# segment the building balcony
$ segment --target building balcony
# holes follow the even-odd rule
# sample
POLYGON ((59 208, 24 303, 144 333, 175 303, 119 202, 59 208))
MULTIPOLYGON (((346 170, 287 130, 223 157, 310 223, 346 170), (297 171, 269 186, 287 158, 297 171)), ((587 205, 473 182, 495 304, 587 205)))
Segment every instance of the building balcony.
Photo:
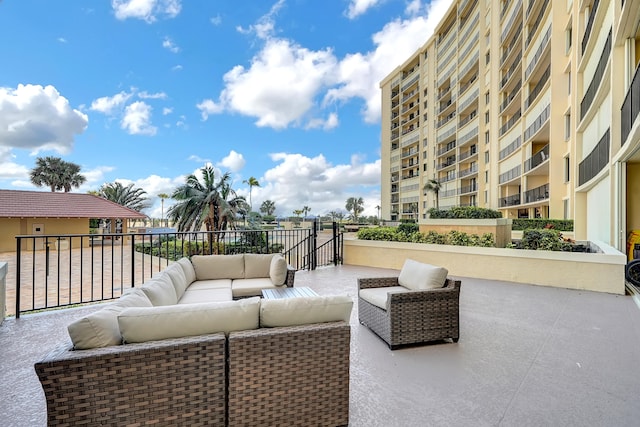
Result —
POLYGON ((439 149, 438 148, 437 155, 437 156, 441 156, 455 149, 456 147, 456 142, 454 139, 454 141, 447 143, 447 145, 446 146, 439 149))
POLYGON ((520 178, 521 174, 521 165, 518 165, 513 168, 499 175, 499 184, 502 185, 507 184, 516 180, 520 178))
POLYGON ((529 27, 528 35, 525 46, 528 47, 531 42, 536 35, 537 30, 545 14, 549 1, 550 0, 545 0, 537 16, 536 20, 530 28, 529 27))
POLYGON ((462 161, 467 159, 473 157, 477 156, 477 151, 476 146, 472 146, 471 149, 464 152, 461 152, 459 155, 459 161, 462 161))
POLYGON ((582 49, 581 52, 583 56, 587 45, 592 31, 591 31, 594 23, 600 1, 601 0, 595 0, 590 10, 588 21, 585 30, 582 40, 581 47, 582 49))
POLYGON ((595 147, 579 165, 578 170, 578 185, 581 186, 589 181, 593 178, 609 163, 610 143, 610 129, 607 130, 595 147))
POLYGON ((521 195, 519 194, 509 196, 500 198, 499 201, 499 207, 502 208, 517 206, 521 204, 521 195))
POLYGON ((507 122, 502 125, 499 132, 499 136, 501 136, 508 132, 515 124, 521 117, 521 111, 519 108, 518 110, 507 122))
POLYGON ((585 117, 595 98, 598 89, 602 83, 605 71, 609 63, 609 57, 611 52, 612 42, 612 31, 610 30, 604 47, 595 72, 593 77, 585 93, 580 105, 580 121, 585 117))
POLYGON ((452 156, 445 161, 437 165, 437 170, 439 171, 450 167, 455 166, 456 162, 456 157, 454 156, 452 156))
POLYGON ((474 165, 466 169, 464 169, 459 171, 459 177, 461 178, 469 176, 475 174, 477 174, 478 170, 478 166, 476 165, 474 165))
POLYGON ((640 113, 640 63, 636 69, 634 77, 626 95, 621 111, 621 143, 624 145, 640 113))
POLYGON ((548 183, 531 190, 525 191, 523 194, 524 202, 525 204, 537 202, 544 200, 549 200, 549 185, 548 183))
POLYGON ((525 104, 524 108, 526 109, 535 102, 538 96, 542 91, 546 84, 549 80, 550 76, 550 64, 544 72, 540 78, 538 82, 530 92, 528 96, 525 100, 525 104))
POLYGON ((524 169, 526 173, 534 169, 545 162, 549 160, 549 146, 548 144, 539 151, 531 157, 526 160, 524 169))
POLYGON ((474 184, 469 185, 460 187, 458 190, 458 192, 460 195, 467 194, 475 192, 477 192, 477 184, 474 183, 474 184))

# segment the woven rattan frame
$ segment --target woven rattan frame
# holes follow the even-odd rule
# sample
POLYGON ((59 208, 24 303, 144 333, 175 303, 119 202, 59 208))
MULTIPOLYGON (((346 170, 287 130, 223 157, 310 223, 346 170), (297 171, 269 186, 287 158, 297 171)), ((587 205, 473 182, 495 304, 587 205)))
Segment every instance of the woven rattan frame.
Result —
MULTIPOLYGON (((360 323, 368 327, 387 343, 391 349, 404 344, 413 344, 446 339, 451 339, 456 343, 459 338, 459 299, 461 282, 447 278, 446 285, 442 288, 420 291, 415 291, 399 293, 392 293, 388 296, 386 310, 376 306, 360 298, 358 300, 358 311, 360 323)), ((359 289, 399 286, 397 277, 385 277, 381 278, 358 278, 359 289)))
POLYGON ((326 426, 347 425, 349 420, 349 374, 350 352, 350 326, 345 322, 328 323, 289 327, 265 328, 230 333, 228 341, 229 355, 228 376, 228 426, 326 426))
POLYGON ((47 408, 48 426, 91 426, 100 425, 123 426, 161 425, 182 426, 208 426, 225 424, 225 391, 226 369, 225 361, 226 339, 223 333, 209 335, 74 351, 67 346, 50 352, 42 361, 35 364, 35 368, 45 393, 47 408))

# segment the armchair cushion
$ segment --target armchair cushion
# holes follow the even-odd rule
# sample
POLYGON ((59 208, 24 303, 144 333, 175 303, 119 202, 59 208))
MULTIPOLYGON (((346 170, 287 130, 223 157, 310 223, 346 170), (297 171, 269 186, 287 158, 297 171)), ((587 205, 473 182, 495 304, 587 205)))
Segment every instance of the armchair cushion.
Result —
POLYGON ((244 274, 244 278, 248 279, 257 278, 264 278, 269 276, 269 272, 271 263, 274 256, 273 254, 244 254, 245 270, 244 274))
POLYGON ((339 321, 349 322, 351 312, 353 304, 352 299, 346 295, 338 295, 334 296, 322 296, 295 298, 273 299, 263 299, 260 306, 260 323, 261 327, 279 327, 339 321))
POLYGON ((244 278, 245 272, 245 263, 243 253, 236 255, 193 255, 191 259, 195 272, 197 280, 220 279, 237 279, 244 278))
POLYGON ((164 270, 165 274, 168 274, 174 286, 176 294, 178 300, 182 297, 188 285, 186 276, 183 269, 181 265, 175 263, 170 265, 164 270))
POLYGON ((270 262, 270 266, 268 275, 275 286, 279 286, 284 284, 287 277, 287 265, 286 261, 283 256, 278 254, 273 256, 270 262))
POLYGON ((359 293, 360 298, 382 309, 386 310, 387 306, 388 294, 392 293, 405 292, 411 292, 411 290, 402 286, 394 286, 390 287, 370 288, 360 290, 359 293))
POLYGON ((144 292, 154 306, 175 305, 178 300, 176 290, 170 276, 166 274, 162 274, 153 278, 142 286, 140 289, 144 292))
POLYGON ((412 290, 425 290, 429 289, 442 288, 445 284, 448 272, 448 270, 444 268, 422 263, 409 259, 407 259, 402 268, 398 278, 398 282, 400 285, 412 290))
POLYGON ((184 257, 175 262, 182 266, 188 285, 187 286, 196 280, 196 274, 193 265, 190 260, 186 257, 184 257))

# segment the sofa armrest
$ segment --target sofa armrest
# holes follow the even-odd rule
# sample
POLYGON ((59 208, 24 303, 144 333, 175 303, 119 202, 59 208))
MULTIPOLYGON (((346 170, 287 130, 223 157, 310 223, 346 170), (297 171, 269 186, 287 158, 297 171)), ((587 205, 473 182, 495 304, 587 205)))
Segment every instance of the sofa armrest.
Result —
POLYGON ((431 305, 430 308, 442 306, 442 310, 449 310, 455 307, 456 311, 459 303, 459 298, 461 281, 447 278, 445 286, 441 288, 394 293, 389 294, 387 300, 387 309, 391 315, 394 309, 394 305, 399 304, 412 304, 421 305, 419 304, 431 305))
POLYGON ((190 425, 212 423, 218 425, 225 422, 226 340, 224 333, 82 350, 73 350, 69 344, 57 348, 34 365, 46 397, 48 425, 55 425, 59 423, 97 425, 104 423, 105 409, 109 410, 109 421, 116 425, 136 423, 143 425, 154 423, 165 425, 175 424, 190 425))
POLYGON ((286 276, 285 285, 288 287, 294 287, 294 284, 296 269, 289 265, 287 265, 287 272, 286 276))
POLYGON ((376 278, 358 278, 358 289, 377 288, 382 287, 386 287, 399 286, 398 281, 398 277, 380 277, 376 278))

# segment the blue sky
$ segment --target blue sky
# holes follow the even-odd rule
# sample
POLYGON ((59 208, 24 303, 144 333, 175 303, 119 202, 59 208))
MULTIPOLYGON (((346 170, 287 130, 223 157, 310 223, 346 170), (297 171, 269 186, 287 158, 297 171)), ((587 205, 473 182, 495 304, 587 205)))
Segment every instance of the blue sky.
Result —
POLYGON ((80 165, 88 181, 76 191, 96 190, 104 183, 118 181, 145 189, 151 205, 144 213, 160 218, 159 193, 170 193, 189 175, 210 162, 220 173, 231 172, 237 193, 248 197, 248 186, 242 182, 253 175, 262 186, 253 189, 252 199, 255 211, 266 198, 275 202, 278 215, 291 215, 293 210, 309 206, 313 215, 343 209, 348 196, 364 197, 366 215, 374 215, 380 200, 380 81, 427 40, 452 0, 326 0, 219 1, 203 0, 68 0, 57 2, 38 0, 0 0, 0 138, 0 188, 34 190, 28 176, 37 156, 57 156, 80 165))

